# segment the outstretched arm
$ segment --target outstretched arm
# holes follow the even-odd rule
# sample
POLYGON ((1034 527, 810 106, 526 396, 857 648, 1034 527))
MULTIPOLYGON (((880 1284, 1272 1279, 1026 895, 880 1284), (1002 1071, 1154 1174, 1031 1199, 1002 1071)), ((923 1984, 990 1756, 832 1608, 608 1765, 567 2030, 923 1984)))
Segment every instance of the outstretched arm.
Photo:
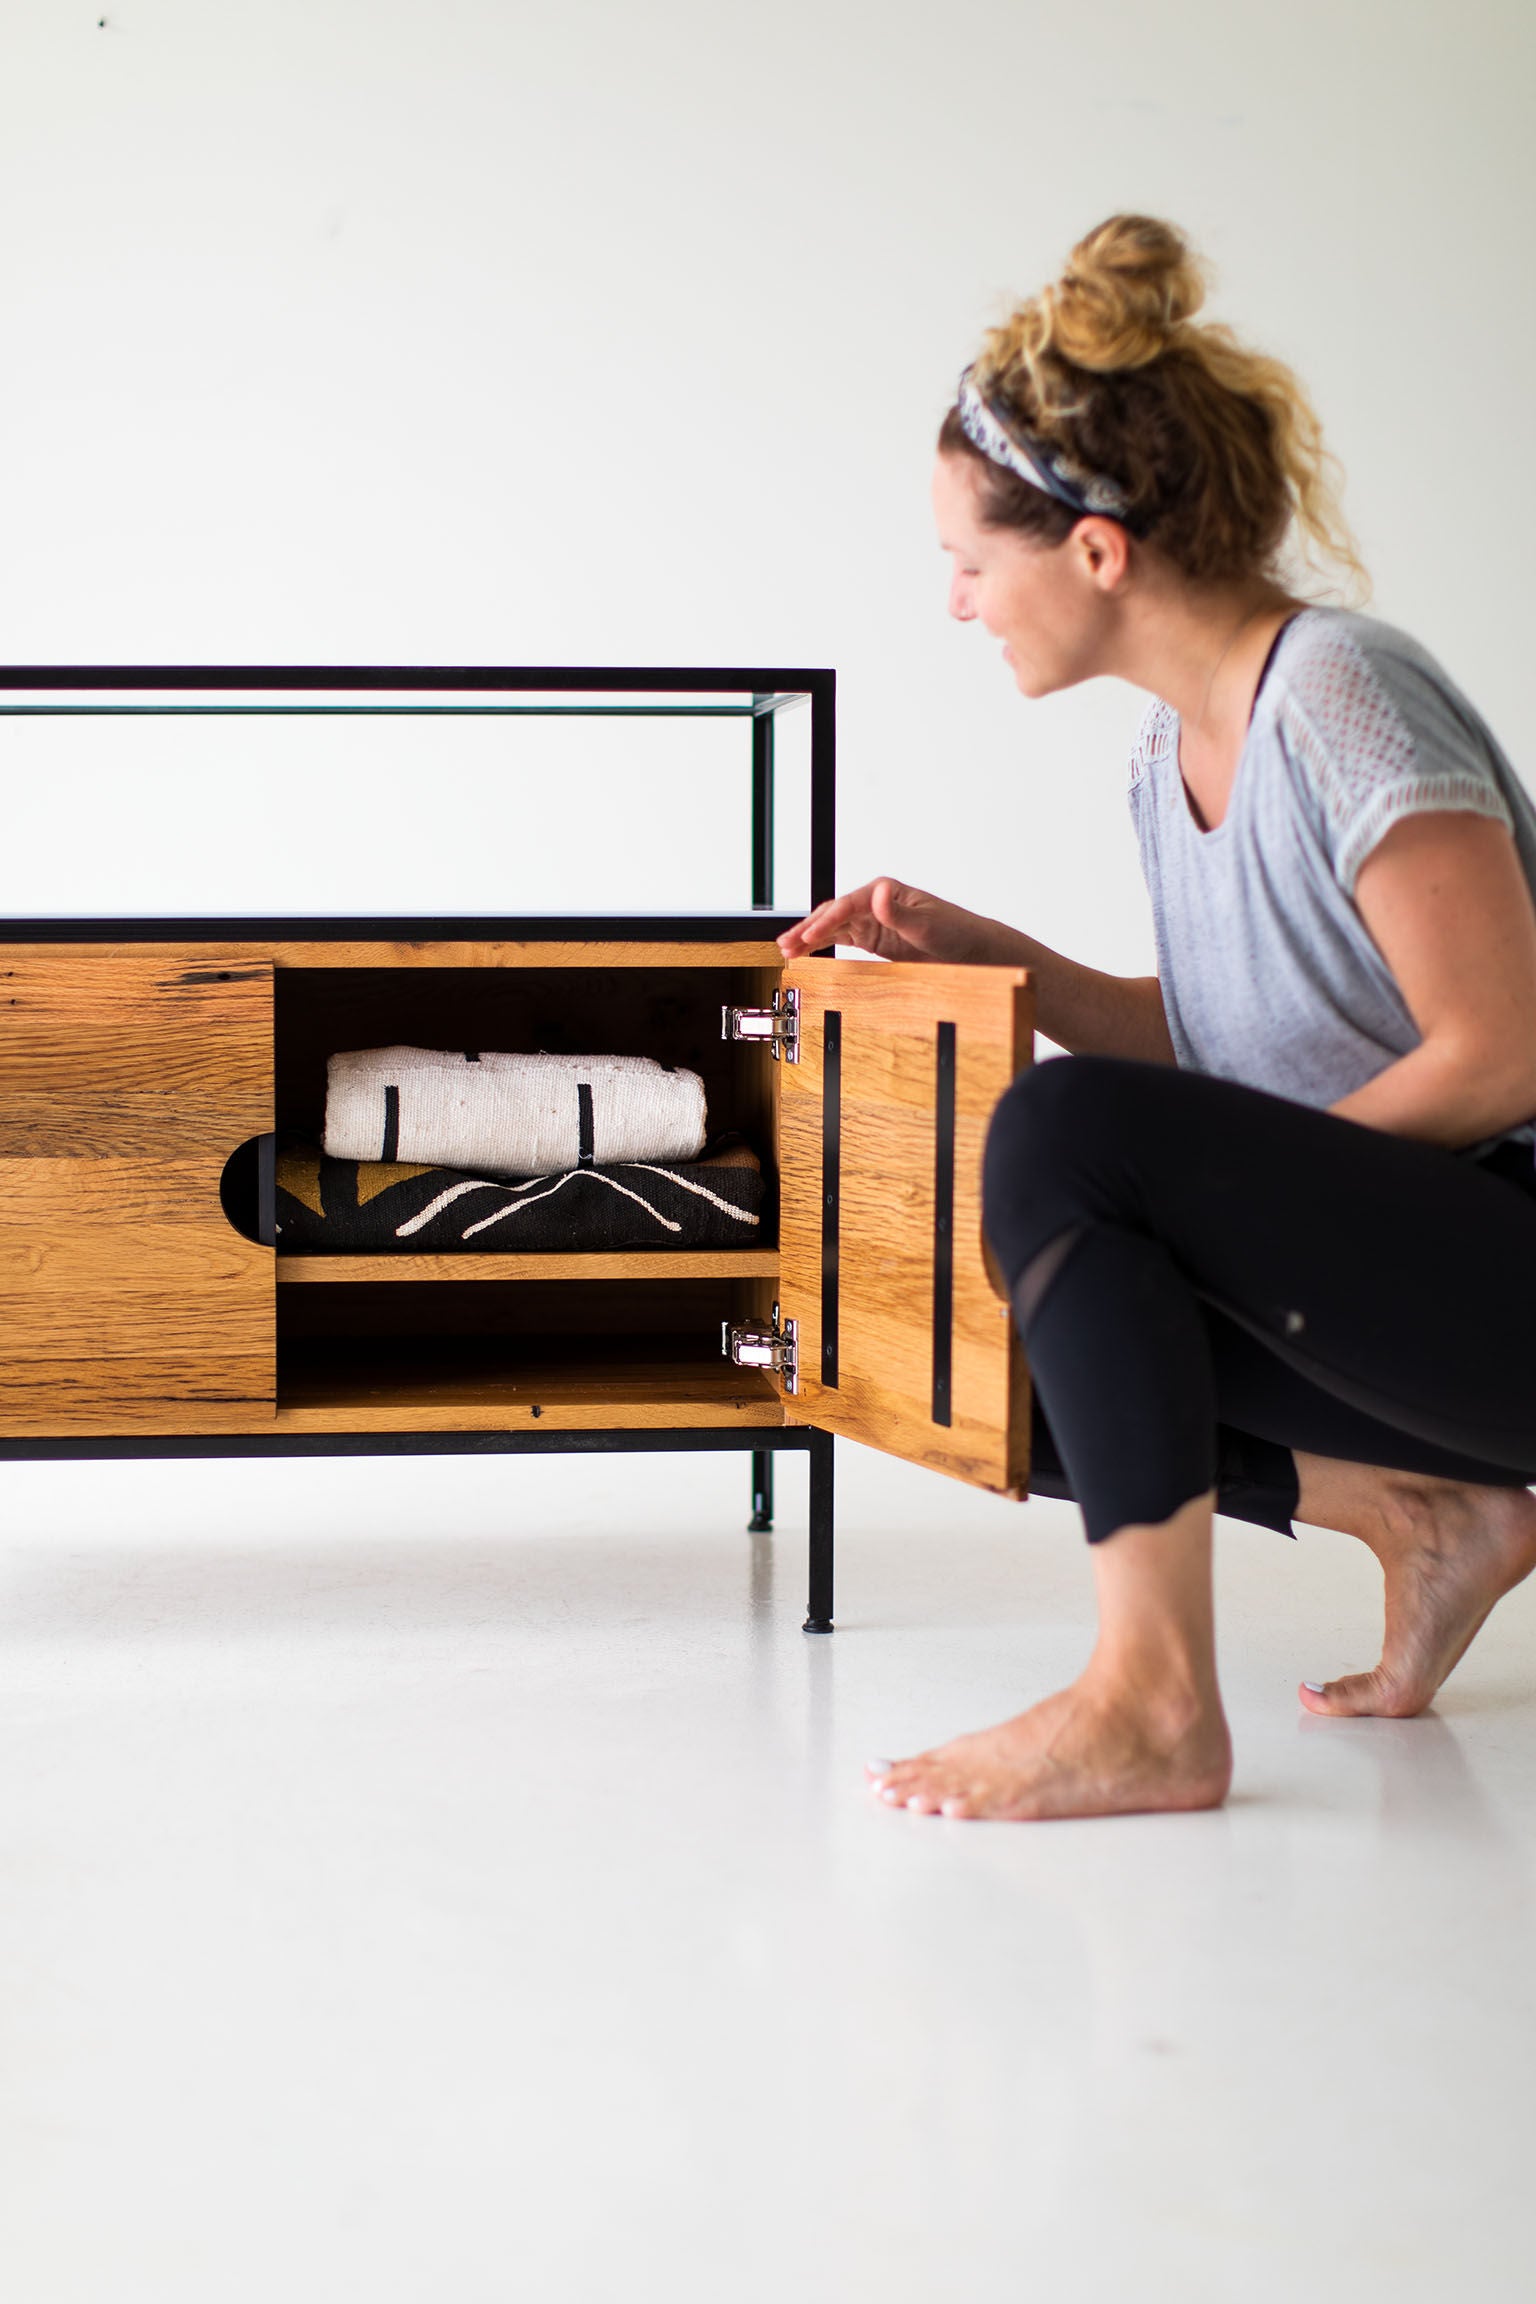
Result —
POLYGON ((1072 1053, 1107 1054, 1172 1064, 1174 1057, 1157 978, 1122 978, 1081 966, 1017 930, 887 877, 823 904, 778 940, 787 960, 793 960, 835 944, 850 945, 890 960, 1000 964, 1029 967, 1035 978, 1038 1027, 1044 1035, 1072 1053))

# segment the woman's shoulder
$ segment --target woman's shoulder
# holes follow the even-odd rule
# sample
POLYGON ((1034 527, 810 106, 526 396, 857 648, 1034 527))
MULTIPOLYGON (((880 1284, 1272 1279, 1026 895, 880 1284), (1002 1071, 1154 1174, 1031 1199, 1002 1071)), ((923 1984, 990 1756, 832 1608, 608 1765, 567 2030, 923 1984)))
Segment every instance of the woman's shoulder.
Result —
POLYGON ((1134 795, 1152 769, 1177 754, 1178 714, 1163 699, 1155 698, 1142 717, 1132 749, 1129 771, 1129 789, 1134 795))
MULTIPOLYGON (((1453 694, 1443 673, 1419 643, 1395 627, 1354 611, 1310 606, 1299 611, 1282 632, 1265 680, 1261 703, 1302 718, 1315 738, 1356 754, 1363 736, 1371 749, 1389 739, 1401 710, 1400 691, 1426 680, 1453 694)), ((1133 794, 1153 769, 1177 756, 1179 719, 1171 704, 1154 697, 1140 723, 1130 758, 1129 785, 1133 794)))
POLYGON ((1275 703, 1305 717, 1316 736, 1350 751, 1410 737, 1417 708, 1426 697, 1436 697, 1471 711, 1442 668, 1423 645, 1398 627, 1355 611, 1327 606, 1302 609, 1285 629, 1275 655, 1271 682, 1275 703))

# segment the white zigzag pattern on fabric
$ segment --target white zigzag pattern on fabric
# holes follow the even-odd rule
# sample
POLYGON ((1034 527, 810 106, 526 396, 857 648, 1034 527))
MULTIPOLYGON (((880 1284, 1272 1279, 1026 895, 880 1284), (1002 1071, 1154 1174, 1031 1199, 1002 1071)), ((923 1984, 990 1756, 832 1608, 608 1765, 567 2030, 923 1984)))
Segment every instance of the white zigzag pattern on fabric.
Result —
POLYGON ((654 1166, 648 1163, 626 1163, 665 1177, 678 1187, 705 1199, 736 1220, 755 1227, 760 1221, 758 1214, 740 1209, 707 1188, 683 1178, 674 1171, 654 1166))
POLYGON ((418 1215, 396 1228, 395 1237, 403 1238, 420 1230, 445 1208, 465 1193, 479 1189, 506 1189, 491 1180, 462 1181, 439 1195, 418 1215))
POLYGON ((533 1194, 518 1201, 469 1227, 461 1236, 464 1240, 494 1225, 537 1201, 551 1197, 576 1177, 583 1176, 594 1182, 599 1182, 637 1203, 665 1229, 672 1232, 681 1232, 680 1224, 663 1216, 661 1212, 639 1194, 617 1183, 615 1179, 593 1170, 573 1170, 563 1175, 545 1192, 533 1194))
MULTIPOLYGON (((589 1168, 566 1171, 543 1192, 534 1192, 531 1186, 548 1181, 543 1178, 530 1179, 521 1196, 491 1216, 470 1226, 460 1237, 466 1239, 529 1206, 555 1195, 568 1183, 581 1176, 612 1189, 633 1200, 667 1230, 678 1233, 683 1226, 667 1218, 652 1203, 607 1175, 589 1168)), ((462 1180, 435 1197, 422 1211, 395 1229, 397 1239, 415 1235, 463 1194, 482 1189, 507 1190, 507 1184, 487 1179, 462 1180)), ((756 1213, 739 1209, 724 1198, 672 1171, 646 1163, 625 1163, 665 1178, 680 1189, 696 1194, 731 1217, 752 1227, 761 1221, 756 1213)))

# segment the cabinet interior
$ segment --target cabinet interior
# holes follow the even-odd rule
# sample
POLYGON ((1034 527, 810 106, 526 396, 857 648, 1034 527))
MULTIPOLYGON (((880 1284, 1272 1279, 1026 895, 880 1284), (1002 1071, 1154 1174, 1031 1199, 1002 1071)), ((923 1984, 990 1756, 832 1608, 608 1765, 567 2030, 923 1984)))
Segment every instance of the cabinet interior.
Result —
POLYGON ((777 1287, 778 1066, 767 1047, 721 1040, 722 1005, 768 1005, 780 979, 775 968, 659 965, 652 967, 282 967, 275 974, 275 1107, 278 1130, 321 1139, 327 1058, 335 1051, 388 1044, 644 1056, 697 1071, 706 1086, 709 1134, 740 1129, 758 1153, 768 1185, 763 1231, 750 1251, 578 1255, 278 1256, 277 1327, 279 1421, 294 1429, 357 1428, 383 1424, 617 1417, 663 1422, 746 1413, 752 1421, 781 1420, 777 1384, 723 1357, 722 1321, 768 1313, 777 1287))

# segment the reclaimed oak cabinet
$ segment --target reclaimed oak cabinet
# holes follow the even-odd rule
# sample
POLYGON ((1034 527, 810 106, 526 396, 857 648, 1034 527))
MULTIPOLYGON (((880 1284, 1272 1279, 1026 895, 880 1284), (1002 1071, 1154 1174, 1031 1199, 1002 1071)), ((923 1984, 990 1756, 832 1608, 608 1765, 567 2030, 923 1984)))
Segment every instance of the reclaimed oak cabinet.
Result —
POLYGON ((992 1108, 1032 1052, 1031 989, 1021 970, 811 959, 786 967, 773 937, 832 888, 832 674, 818 672, 150 670, 0 670, 5 714, 353 711, 734 713, 749 726, 750 902, 734 913, 664 916, 12 917, 0 923, 0 1457, 740 1449, 752 1455, 754 1527, 770 1525, 772 1454, 787 1447, 811 1454, 810 1630, 832 1622, 832 1436, 838 1433, 1012 1496, 1027 1487, 1028 1380, 1011 1319, 987 1280, 980 1229, 980 1154, 992 1108), (774 1182, 760 1238, 742 1250, 350 1255, 285 1252, 274 1228, 273 1148, 279 1132, 319 1136, 328 1054, 390 1042, 651 1055, 704 1076, 712 1127, 741 1129, 774 1182), (792 911, 773 904, 775 720, 800 698, 811 711, 809 880, 792 911))

